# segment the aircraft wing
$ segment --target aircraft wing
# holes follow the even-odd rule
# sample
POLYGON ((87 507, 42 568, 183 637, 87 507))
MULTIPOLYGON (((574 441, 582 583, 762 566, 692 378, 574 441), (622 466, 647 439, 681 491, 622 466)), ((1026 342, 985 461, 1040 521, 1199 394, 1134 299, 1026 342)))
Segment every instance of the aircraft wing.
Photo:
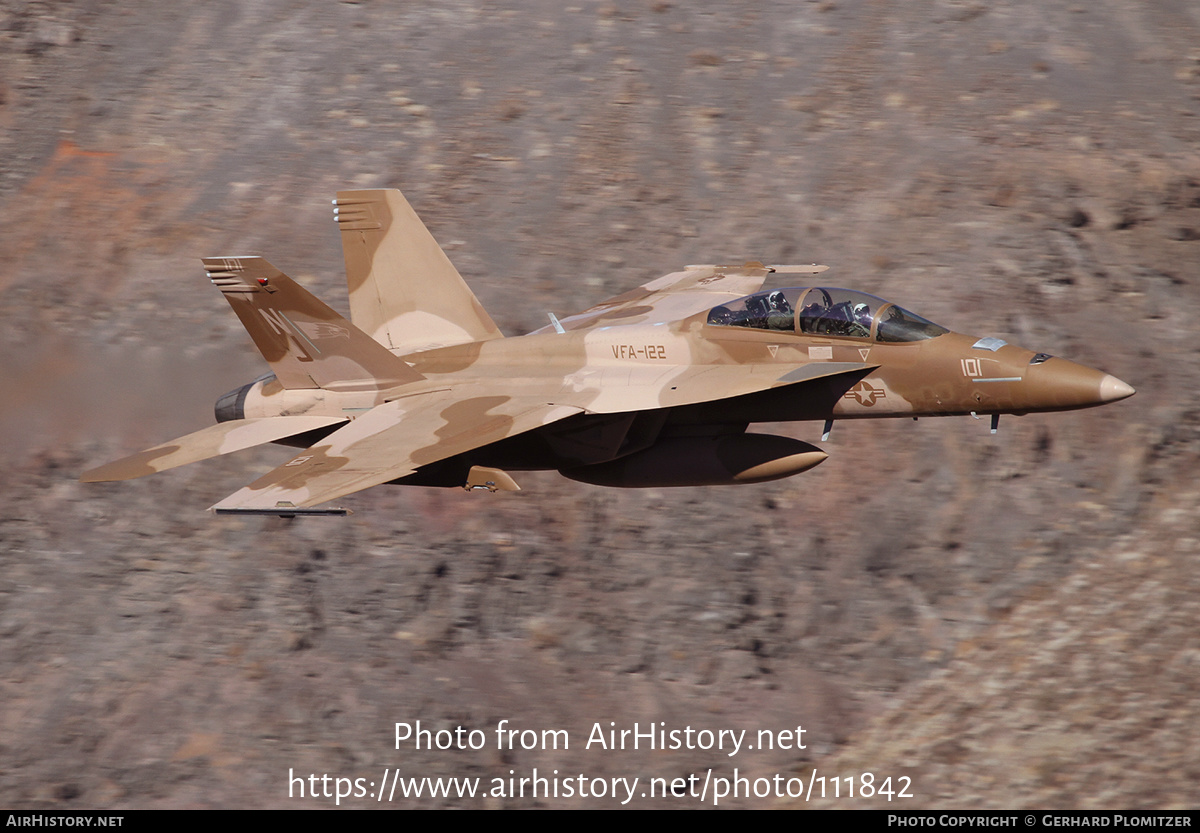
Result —
MULTIPOLYGON (((601 326, 678 320, 757 291, 771 272, 807 274, 814 274, 827 270, 827 266, 768 266, 753 262, 738 266, 689 266, 683 271, 669 274, 559 321, 564 330, 575 330, 601 326)), ((553 327, 546 327, 535 331, 541 333, 553 331, 553 327)))
POLYGON ((749 368, 745 366, 698 366, 635 378, 627 370, 621 379, 591 378, 568 379, 566 385, 554 393, 555 403, 543 395, 490 384, 435 390, 404 396, 375 408, 211 508, 218 513, 287 513, 310 507, 414 473, 418 468, 583 413, 611 413, 679 406, 737 396, 829 376, 867 371, 876 366, 862 363, 815 362, 789 370, 774 365, 749 368))
POLYGON ((484 390, 464 397, 462 391, 437 390, 408 396, 378 406, 253 483, 210 508, 218 512, 275 512, 292 508, 303 509, 411 474, 419 467, 546 425, 582 412, 579 407, 549 403, 530 396, 511 396, 484 390))
POLYGON ((790 368, 778 365, 697 365, 664 369, 651 367, 635 369, 613 368, 581 370, 566 379, 567 385, 577 397, 574 401, 585 406, 588 413, 599 414, 670 408, 716 401, 841 375, 865 374, 879 366, 871 363, 818 361, 790 368))
POLYGON ((81 482, 94 482, 128 480, 191 463, 345 422, 346 417, 308 416, 280 416, 226 421, 87 471, 80 478, 81 482))
POLYGON ((663 405, 668 407, 714 401, 835 376, 855 374, 865 375, 879 365, 855 362, 812 362, 789 370, 778 366, 759 365, 747 374, 745 366, 727 365, 692 369, 661 394, 663 405))

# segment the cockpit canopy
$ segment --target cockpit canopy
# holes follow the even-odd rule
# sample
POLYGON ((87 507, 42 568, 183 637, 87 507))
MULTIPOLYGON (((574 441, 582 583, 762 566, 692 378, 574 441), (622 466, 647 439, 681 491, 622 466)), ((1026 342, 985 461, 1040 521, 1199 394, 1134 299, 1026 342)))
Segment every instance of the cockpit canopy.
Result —
POLYGON ((798 288, 794 287, 762 291, 711 309, 707 321, 711 325, 741 327, 805 335, 816 335, 875 340, 881 342, 911 342, 937 337, 948 330, 883 299, 859 291, 833 288, 798 288))

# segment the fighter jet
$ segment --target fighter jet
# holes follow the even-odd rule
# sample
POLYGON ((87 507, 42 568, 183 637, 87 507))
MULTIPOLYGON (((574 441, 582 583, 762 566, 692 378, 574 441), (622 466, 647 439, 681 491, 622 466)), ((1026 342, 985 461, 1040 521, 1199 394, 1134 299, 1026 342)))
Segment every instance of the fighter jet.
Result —
POLYGON ((223 396, 215 403, 218 424, 84 473, 83 482, 131 479, 256 445, 276 442, 304 450, 211 508, 216 512, 282 515, 349 513, 320 505, 384 483, 491 490, 518 490, 512 471, 555 470, 573 480, 616 488, 761 483, 809 470, 829 456, 815 445, 789 437, 746 432, 752 422, 822 421, 826 440, 835 419, 989 414, 993 433, 1001 415, 1085 408, 1124 399, 1135 389, 1110 374, 996 339, 958 334, 882 298, 855 290, 813 285, 827 266, 692 265, 587 309, 524 336, 505 338, 403 196, 396 190, 339 191, 334 212, 342 239, 352 320, 348 321, 259 256, 203 258, 208 277, 234 309, 271 371, 223 396), (796 286, 762 290, 786 275, 796 286))

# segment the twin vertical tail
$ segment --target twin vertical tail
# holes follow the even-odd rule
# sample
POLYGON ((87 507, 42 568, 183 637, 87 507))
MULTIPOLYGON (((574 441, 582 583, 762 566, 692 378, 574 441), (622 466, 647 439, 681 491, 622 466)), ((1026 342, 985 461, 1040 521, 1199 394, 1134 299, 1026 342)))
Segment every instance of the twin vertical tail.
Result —
MULTIPOLYGON (((228 301, 285 390, 379 391, 425 378, 398 356, 433 347, 503 337, 403 196, 396 190, 339 191, 336 213, 341 230, 354 324, 348 321, 261 257, 223 257, 202 259, 209 277, 228 301)), ((83 473, 83 481, 125 480, 257 445, 344 426, 346 415, 284 415, 245 418, 239 413, 215 425, 83 473)), ((509 488, 493 478, 479 481, 483 488, 509 488)))
POLYGON ((499 338, 503 335, 402 194, 394 188, 369 190, 339 191, 335 202, 335 216, 342 238, 352 318, 365 332, 398 356, 432 348, 499 338))
POLYGON ((309 389, 360 390, 383 389, 425 378, 385 348, 261 257, 221 257, 202 259, 209 277, 226 298, 283 387, 290 389, 309 389))

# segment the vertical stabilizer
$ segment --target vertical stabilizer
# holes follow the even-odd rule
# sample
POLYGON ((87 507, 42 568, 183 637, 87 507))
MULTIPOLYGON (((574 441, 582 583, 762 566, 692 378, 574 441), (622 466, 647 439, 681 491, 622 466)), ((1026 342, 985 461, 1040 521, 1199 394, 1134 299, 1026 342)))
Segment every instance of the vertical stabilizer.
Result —
POLYGON ((283 387, 287 389, 329 388, 347 390, 382 389, 425 378, 261 257, 223 257, 202 259, 209 277, 226 298, 283 387))
POLYGON ((396 189, 338 191, 335 214, 341 233, 353 323, 383 345, 399 355, 430 348, 498 338, 503 336, 402 194, 396 189))

